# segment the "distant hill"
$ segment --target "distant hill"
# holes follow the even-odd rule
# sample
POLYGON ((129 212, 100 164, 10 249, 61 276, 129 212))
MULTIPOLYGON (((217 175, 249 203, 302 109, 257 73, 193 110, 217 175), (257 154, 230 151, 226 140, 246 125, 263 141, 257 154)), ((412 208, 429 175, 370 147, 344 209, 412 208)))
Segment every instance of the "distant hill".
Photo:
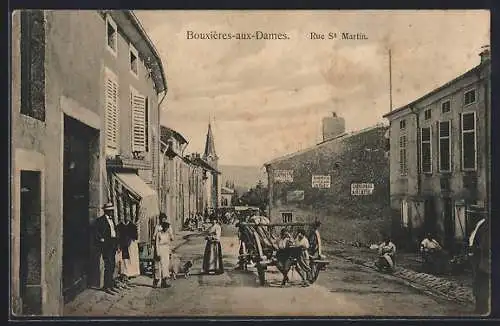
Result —
POLYGON ((260 179, 267 186, 267 175, 263 167, 253 166, 246 166, 224 165, 220 165, 219 169, 222 173, 222 185, 226 185, 226 181, 234 182, 236 190, 241 194, 247 191, 252 187, 254 187, 260 179))

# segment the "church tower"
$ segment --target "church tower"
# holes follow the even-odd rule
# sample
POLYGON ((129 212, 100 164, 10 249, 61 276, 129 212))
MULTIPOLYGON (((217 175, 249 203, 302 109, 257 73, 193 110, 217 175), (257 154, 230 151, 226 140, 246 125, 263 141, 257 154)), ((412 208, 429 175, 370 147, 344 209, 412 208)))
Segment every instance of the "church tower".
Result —
POLYGON ((218 157, 216 153, 215 146, 214 138, 210 121, 208 127, 206 138, 205 151, 204 149, 203 159, 215 170, 210 173, 211 176, 207 184, 208 204, 211 208, 216 208, 220 207, 221 193, 221 181, 220 176, 218 170, 218 157))
POLYGON ((213 168, 217 169, 218 167, 218 157, 216 153, 214 139, 211 127, 211 126, 210 122, 208 125, 208 129, 206 137, 205 151, 204 152, 203 159, 209 163, 213 168))

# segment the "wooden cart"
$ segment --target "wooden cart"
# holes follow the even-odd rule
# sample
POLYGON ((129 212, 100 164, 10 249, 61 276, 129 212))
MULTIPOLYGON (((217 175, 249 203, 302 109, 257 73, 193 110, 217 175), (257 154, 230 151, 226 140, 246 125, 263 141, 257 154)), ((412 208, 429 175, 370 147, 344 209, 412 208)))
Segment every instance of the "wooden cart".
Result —
MULTIPOLYGON (((266 285, 266 271, 269 266, 276 266, 277 261, 276 254, 278 250, 277 246, 278 236, 282 228, 287 228, 290 232, 300 228, 305 230, 307 239, 312 239, 309 250, 311 272, 309 281, 312 285, 317 279, 320 271, 325 270, 329 262, 323 259, 321 252, 321 241, 319 233, 314 227, 315 223, 278 223, 274 224, 248 223, 242 222, 238 224, 239 232, 239 237, 241 241, 239 259, 239 264, 240 268, 246 269, 247 264, 253 262, 256 267, 260 285, 266 285)), ((298 251, 293 248, 287 248, 292 256, 298 251)), ((296 264, 296 259, 291 257, 293 264, 296 264)))

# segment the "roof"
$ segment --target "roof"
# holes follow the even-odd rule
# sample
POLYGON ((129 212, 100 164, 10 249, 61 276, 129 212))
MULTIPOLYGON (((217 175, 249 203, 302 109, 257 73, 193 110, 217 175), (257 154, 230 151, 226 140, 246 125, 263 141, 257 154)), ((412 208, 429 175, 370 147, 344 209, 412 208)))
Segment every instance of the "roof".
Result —
POLYGON ((409 107, 413 106, 419 102, 433 95, 459 81, 479 71, 487 65, 491 64, 491 60, 485 60, 485 61, 452 80, 442 85, 428 93, 427 93, 415 100, 397 109, 391 111, 382 116, 385 118, 387 118, 409 107))
POLYGON ((162 62, 159 54, 154 44, 148 36, 139 20, 131 10, 106 10, 101 12, 110 14, 113 19, 138 51, 141 55, 145 56, 144 60, 151 70, 151 77, 153 81, 156 92, 160 93, 168 90, 166 78, 162 62))
POLYGON ((187 144, 188 142, 180 133, 168 127, 161 125, 160 128, 160 132, 162 141, 166 142, 168 138, 173 137, 183 144, 187 144))
POLYGON ((207 162, 203 159, 199 157, 195 157, 197 158, 191 159, 191 163, 196 164, 206 169, 217 173, 218 174, 222 174, 222 173, 213 167, 207 162))
POLYGON ((205 149, 203 157, 206 158, 210 156, 217 158, 216 152, 215 149, 214 139, 211 127, 211 126, 210 122, 208 125, 208 129, 206 137, 205 149))
POLYGON ((348 138, 368 132, 376 129, 383 128, 385 129, 389 127, 382 123, 378 123, 378 124, 359 130, 348 133, 344 133, 336 137, 323 141, 319 143, 314 146, 307 148, 303 150, 288 154, 274 159, 263 164, 266 166, 280 162, 294 157, 308 152, 322 147, 333 142, 339 142, 348 138))
POLYGON ((226 194, 234 194, 234 189, 230 189, 232 188, 222 186, 221 189, 221 193, 226 194))

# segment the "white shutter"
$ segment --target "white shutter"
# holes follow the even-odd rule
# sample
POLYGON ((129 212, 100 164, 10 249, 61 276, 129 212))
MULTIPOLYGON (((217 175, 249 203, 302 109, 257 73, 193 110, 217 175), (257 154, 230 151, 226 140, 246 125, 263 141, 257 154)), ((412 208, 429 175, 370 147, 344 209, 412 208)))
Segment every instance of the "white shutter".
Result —
POLYGON ((119 138, 119 119, 118 96, 118 84, 110 75, 106 76, 105 89, 105 117, 106 143, 106 147, 114 150, 118 150, 119 138))
POLYGON ((146 145, 145 120, 145 97, 136 92, 132 90, 131 93, 132 120, 132 151, 137 151, 144 152, 146 145))
POLYGON ((407 227, 409 223, 408 204, 409 203, 405 200, 402 200, 401 203, 401 207, 402 223, 404 227, 407 227))

